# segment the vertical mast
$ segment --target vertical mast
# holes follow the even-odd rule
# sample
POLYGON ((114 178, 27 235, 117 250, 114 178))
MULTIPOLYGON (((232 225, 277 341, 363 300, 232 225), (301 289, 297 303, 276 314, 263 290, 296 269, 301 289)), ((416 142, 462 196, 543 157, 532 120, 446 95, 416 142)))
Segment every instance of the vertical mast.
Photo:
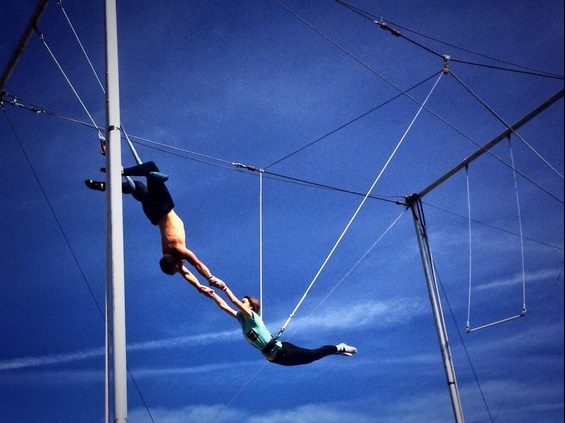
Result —
POLYGON ((422 211, 421 201, 416 194, 407 199, 408 206, 411 208, 423 264, 434 319, 445 371, 455 419, 456 423, 463 423, 464 419, 461 401, 460 397, 452 358, 441 304, 436 275, 433 266, 433 262, 428 240, 424 217, 422 211))
POLYGON ((107 95, 106 99, 107 129, 106 176, 107 180, 106 201, 106 234, 107 238, 106 249, 106 282, 107 306, 110 316, 107 316, 107 325, 112 325, 106 331, 112 335, 113 373, 114 423, 127 423, 127 379, 126 356, 125 313, 125 292, 124 275, 122 202, 121 183, 121 141, 117 34, 117 15, 116 0, 105 0, 106 28, 106 71, 107 95))

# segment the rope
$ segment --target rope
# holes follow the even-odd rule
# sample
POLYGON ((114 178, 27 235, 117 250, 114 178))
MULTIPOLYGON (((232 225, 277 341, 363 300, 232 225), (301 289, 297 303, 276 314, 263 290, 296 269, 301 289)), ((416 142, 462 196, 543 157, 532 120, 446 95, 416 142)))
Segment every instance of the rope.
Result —
POLYGON ((437 75, 434 71, 434 74, 426 78, 422 81, 416 84, 404 91, 381 103, 377 106, 367 111, 336 128, 306 145, 274 162, 264 168, 267 169, 287 159, 321 141, 343 129, 385 106, 386 105, 399 98, 423 84, 427 82, 437 75))
MULTIPOLYGON (((57 0, 61 10, 65 17, 75 37, 75 38, 81 49, 85 58, 87 61, 93 74, 97 81, 103 93, 107 93, 101 81, 80 39, 62 4, 62 0, 57 0)), ((122 124, 121 129, 124 134, 130 150, 135 160, 138 165, 142 163, 142 161, 139 156, 135 148, 122 124)), ((99 137, 101 149, 101 153, 105 156, 105 139, 99 132, 99 137)))
MULTIPOLYGON (((512 69, 498 66, 488 65, 466 61, 453 59, 453 61, 458 63, 488 68, 498 70, 525 74, 530 75, 563 80, 565 76, 549 72, 539 70, 513 63, 490 56, 461 47, 410 29, 395 23, 394 24, 399 28, 435 42, 443 44, 487 59, 492 60, 526 70, 512 69)), ((379 25, 382 29, 390 32, 392 36, 402 38, 409 42, 438 57, 444 56, 428 47, 407 37, 397 29, 390 27, 382 18, 379 18, 369 12, 363 10, 340 0, 334 0, 338 3, 375 24, 379 25)), ((392 24, 391 20, 387 21, 392 24)))
MULTIPOLYGON (((521 257, 522 299, 522 306, 521 313, 507 318, 473 328, 472 329, 470 324, 472 288, 472 227, 470 197, 470 187, 468 167, 466 165, 467 193, 468 213, 469 223, 468 221, 469 253, 469 263, 468 304, 466 328, 466 332, 468 333, 483 329, 506 322, 522 317, 526 316, 526 291, 525 268, 524 238, 523 233, 522 217, 519 196, 518 186, 516 172, 513 172, 514 188, 516 199, 518 218, 521 257)), ((512 167, 514 170, 514 156, 509 137, 509 145, 512 167)))
MULTIPOLYGON (((521 254, 522 283, 523 300, 522 311, 522 315, 525 315, 526 311, 526 296, 525 273, 525 265, 524 242, 523 231, 522 218, 519 195, 517 178, 515 170, 513 172, 514 188, 515 190, 518 218, 520 238, 521 254)), ((511 158, 512 167, 515 168, 514 163, 514 156, 510 137, 510 135, 508 139, 511 158)))
MULTIPOLYGON (((45 40, 43 34, 36 28, 39 36, 45 46, 85 111, 89 117, 92 123, 97 128, 101 155, 106 155, 106 140, 99 128, 67 76, 51 50, 45 40)), ((91 61, 80 39, 62 5, 62 0, 57 0, 61 10, 65 17, 100 87, 105 94, 105 89, 93 66, 91 61)), ((127 371, 136 390, 146 410, 151 421, 154 422, 153 417, 146 401, 141 391, 137 382, 127 365, 127 371)), ((142 163, 133 145, 123 130, 133 155, 138 165, 142 163)), ((107 324, 106 326, 105 344, 106 352, 110 349, 109 340, 111 333, 107 324)), ((106 380, 109 380, 109 369, 108 354, 106 354, 105 361, 106 380)), ((105 407, 106 421, 109 421, 109 408, 107 402, 105 407)), ((106 297, 104 319, 108 314, 108 300, 106 297)), ((109 394, 109 386, 106 385, 105 397, 108 398, 109 394)))
MULTIPOLYGON (((357 267, 370 253, 377 245, 390 231, 396 224, 405 213, 406 211, 405 209, 389 226, 373 244, 369 248, 354 264, 349 270, 336 284, 316 306, 306 318, 311 317, 321 306, 335 291, 349 276, 357 267)), ((296 333, 297 329, 295 329, 292 334, 296 333)), ((291 335, 287 338, 289 339, 293 336, 291 335)))
POLYGON ((281 328, 275 339, 280 337, 303 302, 324 268, 335 251, 351 225, 363 206, 384 172, 393 158, 420 114, 424 108, 425 105, 434 91, 444 73, 440 73, 434 85, 414 117, 411 122, 382 169, 366 194, 355 212, 336 242, 308 287, 302 297, 281 328))
MULTIPOLYGON (((43 35, 40 30, 36 28, 36 32, 57 66, 81 105, 95 128, 98 128, 98 126, 79 95, 58 61, 52 51, 49 47, 43 35)), ((103 139, 104 138, 99 129, 98 132, 99 138, 103 139)))
MULTIPOLYGON (((480 98, 452 72, 451 73, 456 80, 458 82, 476 99, 490 112, 508 129, 510 130, 536 155, 552 170, 562 179, 564 179, 563 175, 561 174, 546 160, 529 144, 517 133, 511 128, 511 126, 480 98)), ((514 166, 510 166, 514 169, 514 166)))
POLYGON ((260 295, 260 316, 262 319, 264 313, 263 290, 263 172, 259 172, 259 234, 259 273, 260 295))
POLYGON ((468 164, 465 168, 466 172, 467 199, 468 217, 468 233, 469 247, 468 252, 469 256, 468 271, 468 306, 466 326, 466 331, 469 332, 470 328, 471 297, 472 289, 472 223, 471 212, 470 189, 470 182, 468 164))
POLYGON ((74 27, 69 18, 62 4, 62 0, 56 0, 69 25, 88 63, 97 80, 99 85, 104 92, 104 87, 94 68, 94 67, 81 41, 78 36, 77 32, 75 31, 74 27))

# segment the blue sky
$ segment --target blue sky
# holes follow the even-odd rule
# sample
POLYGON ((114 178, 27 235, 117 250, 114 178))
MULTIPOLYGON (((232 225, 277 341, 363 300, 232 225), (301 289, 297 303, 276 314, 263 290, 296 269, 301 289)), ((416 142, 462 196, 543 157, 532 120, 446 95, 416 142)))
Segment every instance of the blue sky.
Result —
MULTIPOLYGON (((123 198, 128 362, 128 422, 236 422, 442 422, 454 420, 411 213, 394 202, 423 189, 563 88, 563 2, 477 2, 351 1, 361 14, 331 0, 164 2, 118 1, 121 121, 143 161, 154 160, 170 178, 168 184, 187 230, 187 245, 239 295, 258 295, 262 276, 264 321, 276 334, 318 273, 317 279, 281 338, 306 347, 345 342, 359 348, 356 357, 329 357, 308 366, 285 368, 267 363, 242 338, 238 324, 179 278, 161 274, 159 235, 132 198, 123 198), (398 38, 365 17, 372 15, 403 34, 398 38), (234 166, 236 162, 265 169, 263 176, 234 166), (444 55, 449 55, 449 72, 443 75, 444 55)), ((105 195, 86 189, 84 179, 104 178, 98 169, 105 164, 92 123, 105 127, 105 97, 67 21, 66 13, 100 79, 105 71, 104 2, 51 1, 38 26, 48 47, 34 34, 5 88, 1 124, 1 277, 0 420, 13 423, 102 422, 104 418, 105 195)), ((563 422, 563 403, 563 102, 561 98, 499 145, 424 197, 424 211, 440 287, 442 305, 466 422, 563 422), (466 334, 467 319, 474 328, 521 313, 525 288, 526 316, 466 334)), ((37 2, 5 0, 0 3, 0 65, 5 66, 37 2)), ((123 166, 136 163, 123 143, 123 166)))

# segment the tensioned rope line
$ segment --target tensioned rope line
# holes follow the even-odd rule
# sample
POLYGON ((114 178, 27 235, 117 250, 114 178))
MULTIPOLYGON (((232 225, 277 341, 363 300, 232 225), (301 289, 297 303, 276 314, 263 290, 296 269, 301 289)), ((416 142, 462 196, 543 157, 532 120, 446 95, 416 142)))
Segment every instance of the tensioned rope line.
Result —
POLYGON ((475 93, 454 73, 450 72, 455 79, 460 84, 492 114, 508 129, 512 131, 519 139, 523 143, 539 158, 552 170, 562 179, 564 179, 563 175, 562 175, 528 143, 515 131, 511 127, 509 123, 508 123, 501 117, 489 106, 475 93))
MULTIPOLYGON (((377 245, 390 231, 405 214, 406 208, 389 226, 379 237, 368 249, 353 265, 350 269, 319 302, 308 315, 305 319, 307 319, 313 315, 322 305, 335 291, 349 276, 357 267, 371 252, 377 245)), ((295 328, 290 336, 288 336, 289 339, 297 332, 300 326, 295 328)))
MULTIPOLYGON (((502 228, 474 219, 472 219, 472 223, 476 223, 508 234, 516 236, 521 236, 518 233, 502 228)), ((462 215, 437 206, 427 202, 422 201, 422 203, 428 207, 431 207, 441 211, 452 215, 462 219, 468 220, 468 217, 462 215)), ((525 236, 524 235, 524 239, 533 242, 555 249, 563 251, 564 249, 563 247, 554 245, 541 241, 525 236)))
POLYGON ((97 74, 91 61, 75 29, 62 4, 62 0, 56 0, 59 6, 66 19, 68 24, 72 31, 91 69, 100 87, 104 92, 104 86, 97 74))
MULTIPOLYGON (((230 161, 199 153, 130 134, 130 138, 136 140, 137 144, 173 155, 181 158, 232 171, 246 173, 245 170, 252 171, 258 171, 260 168, 230 161)), ((29 110, 34 113, 48 115, 82 125, 89 128, 100 129, 90 123, 71 118, 30 103, 25 100, 16 98, 14 95, 6 93, 4 99, 5 103, 12 106, 29 110)), ((267 171, 263 171, 266 178, 295 184, 336 191, 359 196, 366 195, 363 193, 310 181, 278 173, 267 171)), ((397 203, 399 201, 372 195, 368 198, 397 203)), ((402 198, 402 195, 398 195, 393 198, 402 198)))
MULTIPOLYGON (((54 210, 41 182, 38 177, 32 164, 10 119, 4 107, 0 101, 0 107, 7 119, 10 127, 17 140, 19 145, 39 187, 53 216, 58 227, 78 269, 97 308, 102 318, 105 319, 105 313, 97 300, 93 290, 85 274, 65 232, 54 210)), ((154 422, 153 418, 148 408, 144 398, 134 377, 128 366, 127 371, 134 385, 137 392, 145 406, 152 422, 154 422)))
POLYGON ((371 13, 340 0, 334 0, 338 3, 356 13, 366 19, 378 25, 384 30, 389 31, 393 36, 402 38, 411 43, 431 53, 436 56, 445 58, 447 56, 436 52, 432 49, 405 36, 398 30, 389 26, 389 22, 399 28, 420 36, 445 45, 492 60, 507 64, 519 68, 528 70, 523 70, 506 68, 450 58, 450 61, 470 65, 512 72, 563 80, 564 76, 549 72, 542 71, 534 69, 521 65, 516 64, 480 53, 437 39, 416 31, 414 31, 388 20, 386 21, 382 18, 377 17, 371 13))
POLYGON ((433 77, 437 76, 437 71, 434 74, 404 91, 389 99, 368 111, 352 119, 333 130, 320 137, 306 145, 274 162, 264 168, 267 169, 287 159, 321 141, 341 130, 358 121, 395 100, 402 97, 405 92, 409 92, 432 79, 433 77))
POLYGON ((367 193, 361 202, 357 209, 341 234, 305 292, 295 308, 291 313, 275 338, 279 338, 286 328, 305 299, 314 284, 336 249, 368 198, 368 197, 380 179, 382 175, 387 168, 417 119, 443 75, 441 72, 438 78, 419 109, 409 125, 407 129, 399 141, 388 159, 367 193))
MULTIPOLYGON (((369 248, 358 260, 351 268, 337 283, 329 293, 323 298, 306 318, 308 318, 317 311, 322 304, 326 301, 341 284, 342 282, 346 280, 353 271, 369 254, 376 246, 390 231, 396 224, 404 214, 406 210, 404 210, 389 226, 384 232, 369 248)), ((267 364, 266 361, 236 393, 232 398, 220 411, 214 418, 211 423, 217 420, 223 413, 247 387, 254 380, 267 364)), ((295 328, 292 333, 288 338, 290 339, 294 333, 296 333, 299 328, 295 328)))
MULTIPOLYGON (((250 174, 239 168, 234 168, 234 163, 227 160, 221 159, 162 143, 138 136, 132 135, 130 137, 136 140, 138 144, 188 160, 196 161, 207 165, 220 167, 225 170, 250 174), (186 155, 192 155, 198 158, 190 157, 186 155), (217 162, 222 164, 213 163, 217 162)), ((15 107, 27 109, 34 113, 48 115, 75 123, 89 128, 100 129, 87 122, 82 121, 45 109, 21 99, 17 98, 11 94, 6 92, 4 102, 15 107), (11 100, 7 100, 8 96, 11 100)), ((321 189, 334 190, 338 192, 360 196, 366 195, 363 193, 349 190, 304 180, 272 172, 265 171, 265 178, 279 180, 282 182, 294 183, 321 189)), ((432 207, 463 219, 468 219, 466 217, 430 203, 424 202, 428 207, 432 207)), ((473 219, 473 223, 477 223, 486 226, 514 235, 518 235, 503 228, 497 227, 484 222, 473 219)), ((527 237, 523 238, 555 249, 563 250, 562 247, 549 244, 542 241, 527 237)), ((368 198, 397 203, 397 201, 371 195, 368 198)), ((529 177, 519 173, 523 178, 536 185, 529 177)), ((244 166, 246 170, 258 169, 256 168, 244 166)), ((502 163, 510 167, 511 166, 503 162, 502 163)), ((495 159, 499 160, 494 154, 495 159)), ((399 198, 404 196, 398 195, 399 198)))
MULTIPOLYGON (((61 10, 65 17, 70 28, 73 33, 76 40, 79 46, 82 51, 83 55, 87 61, 93 74, 99 85, 103 93, 107 93, 93 65, 91 60, 78 35, 75 29, 62 4, 62 0, 57 0, 61 10)), ((124 128, 123 123, 120 126, 123 133, 127 142, 129 148, 137 164, 141 164, 142 161, 128 135, 124 128)), ((100 137, 100 145, 101 153, 105 155, 105 139, 100 137)))
MULTIPOLYGON (((49 53, 73 92, 89 118, 91 121, 94 127, 99 128, 95 121, 93 117, 85 105, 75 88, 58 61, 50 48, 47 43, 44 36, 38 28, 36 28, 36 32, 42 42, 49 53)), ((102 133, 98 128, 98 135, 100 140, 105 139, 102 133)))
MULTIPOLYGON (((36 31, 45 46, 77 98, 90 119, 93 126, 97 128, 100 145, 100 152, 105 155, 106 151, 105 144, 105 138, 95 121, 82 100, 53 53, 47 44, 42 33, 36 28, 36 31)), ((105 92, 104 88, 94 69, 93 65, 86 52, 71 22, 62 5, 62 1, 58 0, 58 4, 70 27, 91 68, 103 92, 105 92)), ((128 366, 126 364, 126 369, 142 402, 151 421, 154 421, 153 417, 145 399, 134 376, 128 366)), ((137 164, 141 164, 141 160, 138 155, 133 145, 127 136, 124 131, 131 151, 137 164)), ((105 319, 106 312, 103 315, 105 319)))
POLYGON ((36 181, 45 200, 69 250, 81 275, 94 302, 102 317, 104 316, 103 310, 96 298, 93 290, 81 267, 77 257, 63 228, 61 223, 56 214, 44 188, 27 153, 15 128, 5 108, 0 105, 4 115, 15 138, 36 181))
POLYGON ((483 388, 479 380, 473 363, 461 332, 459 329, 460 327, 456 318, 448 296, 440 276, 439 275, 435 262, 432 255, 431 259, 432 261, 432 270, 436 276, 439 283, 438 284, 441 289, 443 293, 444 298, 448 306, 450 313, 452 319, 455 324, 456 331, 457 333, 472 373, 478 388, 481 395, 482 400, 489 415, 491 423, 496 421, 493 418, 483 390, 483 388))
MULTIPOLYGON (((468 135, 464 133, 445 119, 421 103, 407 92, 404 91, 382 75, 377 72, 367 64, 317 29, 311 24, 277 0, 273 0, 278 4, 306 25, 360 64, 376 75, 384 81, 399 91, 407 97, 436 117, 442 122, 459 134, 480 148, 483 148, 478 142, 474 140, 468 135)), ((561 200, 533 181, 521 173, 517 172, 523 177, 554 198, 563 204, 563 200, 561 200)), ((448 67, 449 58, 445 55, 439 55, 431 50, 431 52, 435 55, 442 57, 444 61, 444 73, 451 73, 448 67)), ((489 150, 487 153, 494 157, 502 163, 509 167, 507 163, 500 159, 489 150)), ((401 35, 398 32, 385 25, 385 29, 390 30, 395 35, 401 35)), ((350 6, 340 0, 335 0, 339 3, 350 6)))

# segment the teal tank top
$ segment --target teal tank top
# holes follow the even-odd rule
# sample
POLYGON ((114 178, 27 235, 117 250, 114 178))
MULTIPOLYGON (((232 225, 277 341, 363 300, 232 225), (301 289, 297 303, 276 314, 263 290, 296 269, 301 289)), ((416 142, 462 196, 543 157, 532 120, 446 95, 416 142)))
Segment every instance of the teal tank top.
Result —
MULTIPOLYGON (((262 351, 273 338, 270 332, 263 322, 260 316, 253 311, 252 312, 252 317, 247 317, 239 310, 236 315, 237 320, 241 326, 244 337, 252 346, 262 351)), ((277 341, 273 349, 262 354, 266 356, 272 355, 276 349, 280 349, 282 345, 280 341, 277 341)))

